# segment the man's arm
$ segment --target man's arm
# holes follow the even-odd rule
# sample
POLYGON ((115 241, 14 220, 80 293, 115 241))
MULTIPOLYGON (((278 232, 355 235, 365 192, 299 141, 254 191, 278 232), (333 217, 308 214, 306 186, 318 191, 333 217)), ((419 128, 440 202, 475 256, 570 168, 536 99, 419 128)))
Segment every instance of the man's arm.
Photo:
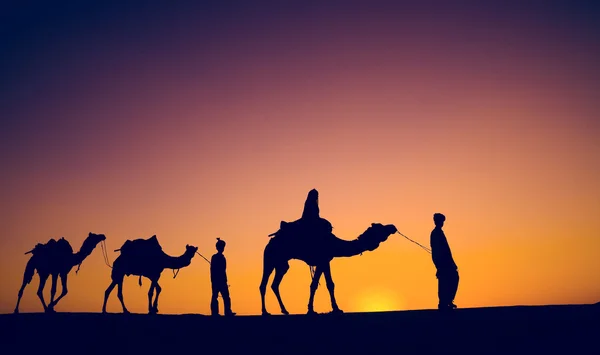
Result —
POLYGON ((442 231, 433 230, 431 239, 432 257, 435 265, 437 269, 445 269, 453 267, 457 268, 452 257, 450 249, 445 236, 442 231))
POLYGON ((430 240, 432 256, 433 261, 436 268, 439 269, 442 265, 443 259, 442 261, 443 256, 441 255, 440 246, 440 236, 435 230, 431 232, 430 240))

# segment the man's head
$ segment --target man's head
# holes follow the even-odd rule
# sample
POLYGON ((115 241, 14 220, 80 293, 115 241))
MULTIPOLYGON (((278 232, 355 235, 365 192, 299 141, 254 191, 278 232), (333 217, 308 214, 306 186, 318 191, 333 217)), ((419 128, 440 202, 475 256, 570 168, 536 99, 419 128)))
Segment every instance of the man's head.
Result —
POLYGON ((220 239, 221 238, 217 238, 217 240, 216 247, 217 251, 222 253, 224 250, 226 245, 225 241, 220 239))
POLYGON ((439 213, 435 213, 433 216, 434 222, 437 228, 438 227, 443 227, 446 218, 443 214, 439 213))
POLYGON ((319 194, 317 190, 315 189, 313 189, 309 191, 307 198, 307 200, 316 201, 318 200, 319 194))

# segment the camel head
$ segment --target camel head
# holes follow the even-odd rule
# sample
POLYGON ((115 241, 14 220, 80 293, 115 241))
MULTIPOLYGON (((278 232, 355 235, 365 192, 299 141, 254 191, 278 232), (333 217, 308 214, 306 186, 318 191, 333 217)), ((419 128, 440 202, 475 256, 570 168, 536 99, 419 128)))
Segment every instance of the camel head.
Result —
POLYGON ((97 246, 97 244, 105 240, 106 238, 104 234, 97 234, 90 232, 88 236, 83 243, 83 244, 80 250, 81 251, 89 255, 93 249, 97 246))
POLYGON ((358 237, 358 241, 364 243, 366 250, 371 251, 375 250, 379 245, 382 242, 386 241, 390 235, 394 234, 397 230, 395 226, 391 224, 385 225, 378 223, 372 223, 370 227, 362 234, 358 237))
POLYGON ((186 250, 184 254, 185 256, 190 258, 191 259, 194 257, 196 252, 197 252, 198 248, 198 247, 193 246, 189 245, 186 245, 186 250))
POLYGON ((103 241, 106 240, 106 236, 103 234, 97 234, 90 232, 86 240, 87 241, 94 246, 103 241))

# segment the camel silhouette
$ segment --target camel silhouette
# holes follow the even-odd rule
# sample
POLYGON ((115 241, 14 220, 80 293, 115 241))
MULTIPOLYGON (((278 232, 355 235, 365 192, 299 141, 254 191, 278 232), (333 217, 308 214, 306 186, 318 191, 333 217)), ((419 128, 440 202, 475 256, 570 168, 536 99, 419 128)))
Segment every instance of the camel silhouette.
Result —
POLYGON ((122 290, 124 277, 131 275, 139 276, 139 283, 141 287, 141 276, 151 279, 151 284, 148 292, 149 314, 154 314, 158 313, 158 301, 159 295, 162 289, 158 282, 162 273, 165 268, 176 270, 183 268, 191 264, 191 261, 198 249, 197 247, 186 245, 186 251, 180 256, 176 257, 170 256, 163 252, 155 235, 147 239, 127 240, 121 248, 116 250, 122 252, 114 262, 111 277, 112 281, 105 292, 104 302, 102 308, 102 313, 106 313, 106 307, 109 296, 115 286, 118 286, 117 295, 121 304, 123 309, 123 313, 130 313, 127 309, 124 303, 122 290), (154 290, 156 290, 154 301, 152 299, 154 290))
POLYGON ((31 250, 24 254, 33 254, 26 265, 22 284, 18 294, 18 298, 14 313, 19 313, 19 306, 25 287, 31 282, 36 271, 39 275, 40 281, 37 294, 43 306, 45 312, 50 313, 54 313, 54 308, 62 298, 66 296, 68 292, 67 283, 69 273, 76 264, 80 266, 86 257, 90 255, 98 243, 102 242, 107 238, 102 234, 95 234, 90 232, 77 253, 73 253, 73 250, 69 242, 63 237, 58 240, 50 239, 48 243, 44 244, 39 243, 31 250), (51 295, 50 304, 46 305, 43 294, 43 292, 47 279, 51 275, 52 277, 51 295), (58 277, 60 277, 62 286, 62 291, 60 295, 56 300, 54 299, 56 292, 58 277))
MULTIPOLYGON (((373 251, 392 234, 398 231, 394 225, 385 225, 378 223, 372 223, 370 227, 356 239, 351 241, 339 239, 333 233, 315 236, 307 235, 306 231, 301 228, 293 232, 290 227, 280 229, 266 245, 263 258, 263 274, 260 288, 263 315, 269 315, 265 305, 265 297, 267 284, 271 274, 275 269, 275 275, 271 288, 276 296, 283 314, 289 314, 284 305, 279 290, 279 286, 284 276, 289 269, 289 260, 296 259, 303 261, 310 266, 316 267, 310 287, 310 296, 308 304, 308 314, 315 314, 313 308, 314 296, 319 284, 320 277, 324 273, 332 305, 332 313, 342 313, 337 304, 334 293, 334 284, 331 274, 330 263, 333 258, 340 257, 351 257, 367 251, 373 251)), ((281 223, 283 227, 287 223, 281 223)))

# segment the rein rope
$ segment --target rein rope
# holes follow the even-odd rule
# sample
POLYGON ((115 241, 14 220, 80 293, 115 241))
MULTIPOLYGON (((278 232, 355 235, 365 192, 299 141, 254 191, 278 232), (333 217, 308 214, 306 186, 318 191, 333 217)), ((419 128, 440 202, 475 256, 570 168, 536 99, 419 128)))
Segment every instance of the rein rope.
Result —
POLYGON ((104 239, 101 243, 102 253, 103 253, 104 261, 107 266, 112 269, 113 267, 110 265, 108 256, 106 244, 105 240, 104 239))
POLYGON ((403 234, 398 231, 396 233, 400 234, 402 236, 408 240, 416 244, 420 247, 426 251, 431 254, 431 249, 428 248, 409 238, 403 234))
MULTIPOLYGON (((411 242, 416 244, 424 250, 430 254, 432 253, 430 248, 428 248, 415 241, 411 239, 405 235, 398 231, 396 231, 396 233, 402 236, 411 242)), ((309 265, 311 279, 314 279, 316 267, 312 266, 309 265)), ((359 254, 362 255, 362 253, 359 254)))
POLYGON ((196 250, 196 254, 197 254, 203 258, 203 259, 209 263, 209 265, 211 264, 210 261, 197 251, 196 250))

